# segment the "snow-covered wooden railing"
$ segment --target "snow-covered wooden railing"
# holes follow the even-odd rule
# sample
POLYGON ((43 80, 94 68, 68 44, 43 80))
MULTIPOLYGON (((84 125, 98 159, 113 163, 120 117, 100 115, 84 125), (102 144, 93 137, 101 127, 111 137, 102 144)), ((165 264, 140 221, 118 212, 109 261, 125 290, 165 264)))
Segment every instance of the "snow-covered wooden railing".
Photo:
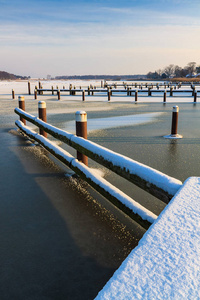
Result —
MULTIPOLYGON (((135 161, 129 158, 114 152, 82 138, 55 127, 26 112, 19 108, 15 108, 15 112, 22 118, 30 122, 59 140, 71 146, 80 152, 86 155, 92 159, 105 166, 119 175, 127 179, 141 188, 167 203, 168 203, 180 187, 183 184, 178 180, 168 176, 156 170, 135 161)), ((151 223, 156 219, 156 216, 119 190, 114 187, 104 179, 97 176, 86 166, 79 162, 63 149, 57 146, 46 138, 40 135, 26 126, 20 121, 16 121, 16 125, 27 135, 31 138, 37 141, 45 148, 56 157, 72 169, 98 191, 107 198, 119 208, 135 220, 145 228, 148 228, 151 223)))
POLYGON ((133 183, 144 190, 166 203, 168 203, 175 194, 182 184, 179 180, 175 179, 156 170, 131 159, 120 154, 116 153, 97 144, 57 128, 49 124, 44 122, 36 117, 29 114, 16 107, 15 112, 22 117, 23 117, 28 121, 34 124, 48 133, 57 139, 69 145, 90 158, 104 166, 133 183))

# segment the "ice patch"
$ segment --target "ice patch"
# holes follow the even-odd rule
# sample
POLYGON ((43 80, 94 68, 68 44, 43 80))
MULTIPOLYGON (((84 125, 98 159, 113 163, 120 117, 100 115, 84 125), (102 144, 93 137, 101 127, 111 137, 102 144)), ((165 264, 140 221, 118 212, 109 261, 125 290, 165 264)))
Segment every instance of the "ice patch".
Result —
MULTIPOLYGON (((87 123, 88 131, 89 132, 96 130, 99 130, 113 128, 128 126, 131 126, 144 124, 152 122, 162 114, 164 114, 161 112, 157 112, 155 113, 135 114, 136 115, 121 116, 105 118, 102 118, 88 119, 87 123)), ((66 122, 66 130, 72 133, 75 133, 75 121, 68 121, 70 122, 66 122)))

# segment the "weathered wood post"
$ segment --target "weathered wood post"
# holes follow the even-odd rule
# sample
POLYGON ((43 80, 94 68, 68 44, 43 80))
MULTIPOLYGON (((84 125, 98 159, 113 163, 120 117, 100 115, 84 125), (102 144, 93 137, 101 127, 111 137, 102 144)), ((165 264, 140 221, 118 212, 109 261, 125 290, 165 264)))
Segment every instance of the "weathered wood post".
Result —
POLYGON ((58 88, 57 92, 58 100, 60 100, 60 90, 58 88))
POLYGON ((198 102, 197 101, 197 91, 195 91, 194 94, 194 103, 198 102))
POLYGON ((85 90, 83 90, 82 93, 82 101, 85 101, 85 90))
POLYGON ((90 94, 90 86, 88 86, 88 97, 90 94))
MULTIPOLYGON (((18 96, 19 108, 25 111, 25 101, 24 96, 18 96)), ((26 124, 26 120, 22 117, 20 115, 20 122, 21 120, 24 124, 25 126, 26 124)))
MULTIPOLYGON (((38 104, 38 111, 39 119, 40 119, 45 122, 47 121, 46 110, 46 102, 44 101, 39 101, 38 104)), ((42 129, 41 128, 39 129, 40 135, 44 135, 42 136, 47 137, 47 133, 42 129)))
POLYGON ((72 95, 72 84, 70 84, 69 87, 69 95, 72 95))
POLYGON ((149 87, 148 90, 148 96, 151 96, 151 87, 149 87))
POLYGON ((194 97, 196 89, 195 90, 195 86, 193 86, 192 89, 192 96, 194 97))
POLYGON ((52 88, 52 95, 54 95, 54 87, 52 85, 51 90, 52 88))
MULTIPOLYGON (((76 135, 84 138, 87 139, 87 113, 84 111, 77 111, 75 115, 76 117, 76 135)), ((87 156, 83 154, 78 151, 77 152, 77 159, 83 163, 87 166, 88 166, 88 158, 87 156)))
POLYGON ((12 90, 12 99, 15 99, 15 93, 13 89, 12 90))
POLYGON ((74 86, 74 90, 72 92, 72 95, 76 95, 76 91, 75 90, 76 90, 76 86, 74 86))
POLYGON ((163 96, 163 102, 166 103, 166 94, 167 94, 165 89, 163 96))
POLYGON ((108 101, 112 100, 111 99, 111 91, 108 87, 107 95, 108 93, 108 101))
POLYGON ((127 85, 127 96, 129 96, 129 87, 127 85))
POLYGON ((174 96, 173 95, 173 87, 171 85, 170 90, 170 97, 174 96))
MULTIPOLYGON (((38 85, 39 89, 41 89, 41 82, 39 81, 38 85)), ((39 96, 41 93, 39 90, 39 96)))
POLYGON ((34 97, 36 101, 37 99, 37 89, 35 89, 34 92, 34 97))
POLYGON ((138 98, 138 91, 136 89, 135 94, 135 102, 137 102, 138 98))
POLYGON ((178 127, 178 120, 179 108, 178 106, 174 106, 173 108, 172 115, 172 122, 171 131, 171 135, 177 135, 178 127))
POLYGON ((31 95, 31 90, 30 81, 28 81, 28 94, 31 95))

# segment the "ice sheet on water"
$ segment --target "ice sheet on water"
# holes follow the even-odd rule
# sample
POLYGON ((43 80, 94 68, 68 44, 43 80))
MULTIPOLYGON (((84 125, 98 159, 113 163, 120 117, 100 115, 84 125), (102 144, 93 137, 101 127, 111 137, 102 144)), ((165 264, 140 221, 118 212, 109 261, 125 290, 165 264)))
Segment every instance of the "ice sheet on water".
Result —
MULTIPOLYGON (((113 128, 126 126, 130 126, 144 124, 149 123, 153 121, 163 113, 160 112, 157 112, 153 113, 137 114, 133 115, 119 116, 114 117, 102 118, 88 119, 87 123, 88 131, 89 132, 96 130, 99 130, 113 128)), ((70 122, 66 122, 66 130, 72 133, 75 133, 75 121, 68 121, 70 122)))

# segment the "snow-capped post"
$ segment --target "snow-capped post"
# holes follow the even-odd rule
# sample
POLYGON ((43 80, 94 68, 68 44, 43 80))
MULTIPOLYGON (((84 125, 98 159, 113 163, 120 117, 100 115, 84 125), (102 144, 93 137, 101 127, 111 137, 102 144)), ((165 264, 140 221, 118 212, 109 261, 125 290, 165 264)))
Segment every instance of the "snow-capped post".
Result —
POLYGON ((37 99, 37 89, 35 89, 34 92, 34 97, 36 101, 37 99))
POLYGON ((82 93, 82 101, 85 101, 85 90, 83 90, 82 93))
POLYGON ((60 90, 58 88, 57 92, 58 100, 60 100, 60 90))
POLYGON ((31 90, 30 81, 28 81, 28 94, 31 95, 31 90))
MULTIPOLYGON (((24 96, 18 96, 19 108, 25 111, 25 103, 24 96)), ((25 126, 26 124, 26 120, 22 117, 20 115, 20 122, 21 120, 24 124, 25 126)))
POLYGON ((137 102, 138 98, 138 91, 136 89, 135 94, 135 102, 137 102))
POLYGON ((194 96, 194 103, 198 102, 197 101, 197 91, 195 89, 194 96))
POLYGON ((15 93, 13 89, 12 90, 12 99, 15 99, 15 93))
MULTIPOLYGON (((40 119, 45 122, 47 121, 46 112, 46 102, 44 101, 39 101, 38 104, 38 111, 39 119, 40 119)), ((40 131, 40 135, 44 135, 42 136, 47 137, 47 133, 42 129, 40 127, 39 133, 40 131)))
MULTIPOLYGON (((84 111, 77 111, 75 115, 76 117, 76 135, 85 138, 83 139, 87 139, 87 113, 84 111)), ((87 156, 83 154, 78 151, 77 152, 77 159, 83 163, 87 166, 88 166, 88 158, 87 156)))
POLYGON ((165 104, 166 100, 166 91, 165 89, 163 96, 163 101, 165 104))
POLYGON ((178 127, 178 121, 179 107, 177 106, 173 106, 172 117, 172 122, 171 133, 172 137, 173 135, 177 135, 178 127))

